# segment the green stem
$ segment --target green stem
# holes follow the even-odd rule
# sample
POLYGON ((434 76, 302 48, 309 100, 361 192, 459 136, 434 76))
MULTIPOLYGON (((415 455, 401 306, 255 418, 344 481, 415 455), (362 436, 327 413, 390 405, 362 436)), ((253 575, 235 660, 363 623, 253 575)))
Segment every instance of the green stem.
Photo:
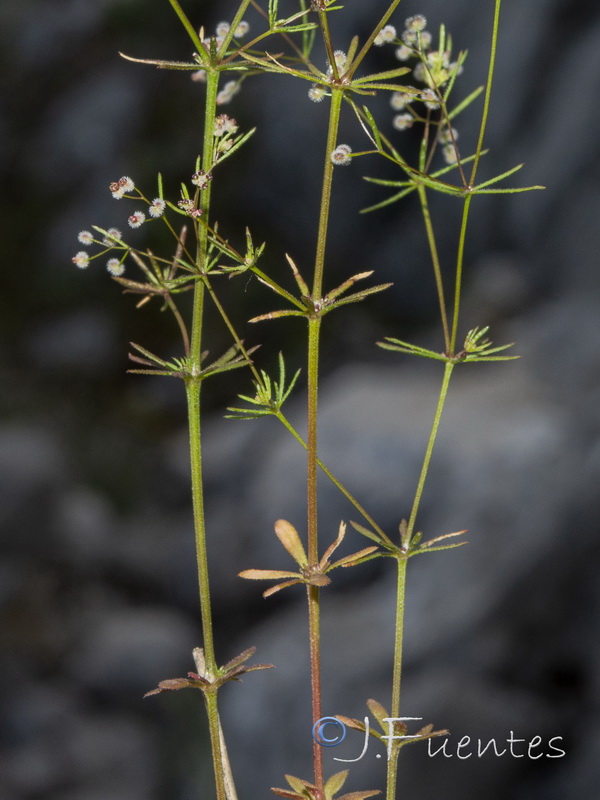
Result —
POLYGON ((426 188, 422 184, 418 184, 418 192, 427 235, 434 272, 439 304, 445 344, 446 352, 450 351, 450 337, 442 275, 437 246, 428 204, 426 188))
MULTIPOLYGON (((406 575, 408 556, 397 558, 398 565, 394 656, 392 686, 392 694, 391 717, 400 717, 401 680, 402 674, 406 575)), ((407 536, 408 542, 413 534, 417 515, 421 500, 444 407, 447 395, 449 383, 454 364, 446 361, 442 384, 426 451, 415 495, 407 528, 407 536)), ((394 748, 387 767, 386 800, 395 800, 396 796, 398 748, 394 748)))
MULTIPOLYGON (((319 343, 320 317, 309 319, 308 356, 308 425, 307 448, 307 506, 308 528, 308 564, 318 564, 317 473, 317 420, 319 343)), ((309 643, 311 674, 312 719, 313 725, 322 717, 321 688, 320 621, 320 592, 317 586, 307 585, 307 592, 309 627, 309 643)), ((317 742, 313 741, 314 780, 320 799, 324 798, 323 749, 317 742)))
MULTIPOLYGON (((387 539, 387 535, 355 497, 351 493, 335 476, 318 457, 317 459, 317 465, 342 494, 355 508, 359 513, 372 527, 381 537, 387 539)), ((284 426, 304 449, 308 449, 305 441, 291 424, 280 409, 275 415, 284 426)))
MULTIPOLYGON (((501 0, 495 0, 495 6, 490 56, 483 109, 475 155, 469 181, 469 188, 474 186, 481 156, 489 112, 497 49, 501 0)), ((449 354, 453 355, 456 345, 462 285, 462 277, 464 257, 464 245, 472 195, 468 194, 465 198, 458 251, 455 282, 454 304, 451 343, 449 354)))
POLYGON ((169 0, 169 1, 187 32, 195 46, 199 55, 204 55, 205 53, 201 40, 188 19, 177 0, 169 0))
POLYGON ((396 619, 395 642, 394 652, 395 654, 393 673, 391 716, 398 717, 400 708, 401 679, 402 669, 402 654, 404 622, 405 586, 406 580, 407 558, 398 558, 398 567, 397 590, 396 619))
POLYGON ((445 362, 444 375, 430 435, 418 483, 407 527, 407 535, 409 539, 413 534, 417 515, 419 508, 423 492, 440 423, 447 395, 450 378, 455 365, 451 362, 445 362))
POLYGON ((495 6, 490 56, 482 116, 475 156, 470 177, 470 187, 474 185, 479 163, 483 148, 483 144, 489 113, 492 87, 497 49, 501 0, 495 0, 495 6))
MULTIPOLYGON (((400 706, 401 684, 403 657, 403 642, 405 607, 406 574, 408 558, 400 556, 397 560, 397 568, 396 617, 394 651, 394 659, 392 685, 392 700, 390 716, 397 719, 400 715, 400 706)), ((399 748, 393 748, 391 757, 387 763, 386 800, 396 800, 397 771, 399 748)))
POLYGON ((225 54, 234 36, 236 30, 250 4, 250 0, 242 0, 232 21, 228 32, 224 38, 218 53, 219 56, 225 54))
MULTIPOLYGON (((215 679, 218 670, 214 646, 204 510, 200 411, 201 383, 200 377, 201 365, 202 333, 205 286, 199 279, 194 285, 193 311, 189 355, 189 370, 191 377, 186 382, 190 447, 191 480, 202 630, 207 677, 215 679)), ((223 751, 221 747, 220 728, 216 692, 206 692, 205 697, 215 778, 217 800, 227 800, 224 773, 223 751)), ((211 168, 213 157, 213 133, 219 77, 218 72, 209 70, 207 74, 207 89, 204 124, 203 164, 211 168)), ((207 259, 208 241, 206 226, 201 226, 198 239, 197 256, 197 271, 202 272, 207 259)), ((204 214, 208 218, 210 203, 210 184, 201 192, 200 201, 204 214)))
POLYGON ((460 231, 455 274, 455 278, 454 299, 452 321, 452 330, 448 355, 453 356, 455 354, 462 289, 462 282, 466 236, 467 227, 471 202, 473 195, 469 194, 464 198, 463 212, 460 231))
MULTIPOLYGON (((318 406, 319 350, 321 318, 318 313, 308 319, 308 353, 307 376, 308 409, 307 414, 307 500, 308 554, 309 564, 318 563, 317 471, 317 428, 318 406)), ((312 299, 315 304, 320 303, 321 297, 333 177, 333 164, 330 157, 337 140, 343 91, 332 86, 327 140, 326 147, 316 252, 313 281, 312 299)), ((319 589, 315 586, 308 586, 308 603, 313 725, 322 716, 321 703, 321 685, 319 607, 319 589)), ((315 782, 320 798, 324 798, 323 755, 321 746, 314 742, 313 757, 315 782)))
POLYGON ((321 299, 322 285, 330 207, 334 165, 331 159, 331 154, 336 146, 339 126, 341 106, 343 98, 343 90, 332 86, 331 93, 331 101, 323 177, 320 213, 314 276, 312 299, 316 301, 321 299))
POLYGON ((376 37, 379 32, 386 24, 402 0, 394 0, 377 25, 354 60, 351 67, 348 77, 351 78, 371 48, 376 37))

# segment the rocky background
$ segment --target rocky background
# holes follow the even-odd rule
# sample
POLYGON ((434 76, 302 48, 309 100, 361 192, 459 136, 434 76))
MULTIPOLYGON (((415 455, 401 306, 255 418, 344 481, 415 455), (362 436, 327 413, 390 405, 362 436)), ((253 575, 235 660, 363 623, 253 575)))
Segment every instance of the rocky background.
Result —
MULTIPOLYGON (((82 227, 122 224, 124 213, 106 187, 125 173, 152 192, 158 169, 172 188, 189 175, 199 148, 199 87, 186 76, 124 63, 118 50, 142 57, 188 58, 189 46, 166 0, 22 0, 0 6, 1 74, 0 135, 2 291, 0 295, 2 390, 0 397, 0 637, 0 796, 5 800, 202 800, 213 795, 201 700, 187 692, 141 700, 160 679, 186 674, 200 636, 187 476, 185 418, 180 385, 125 375, 128 340, 168 354, 177 348, 172 322, 149 306, 137 312, 101 269, 76 270, 70 262, 82 227)), ((547 191, 475 202, 467 258, 463 327, 492 324, 495 342, 516 341, 521 361, 457 370, 419 522, 429 536, 468 527, 470 546, 410 563, 403 712, 452 730, 447 753, 430 759, 420 744, 402 754, 402 794, 412 798, 566 800, 593 796, 600 782, 599 507, 600 347, 598 257, 600 174, 600 6, 584 0, 506 0, 484 175, 526 162, 518 185, 544 183, 547 191), (495 738, 501 751, 513 731, 518 757, 476 756, 476 740, 495 738), (474 739, 472 758, 457 759, 456 744, 466 734, 474 739), (541 736, 536 759, 527 757, 526 743, 541 736)), ((223 691, 224 719, 241 798, 265 798, 286 772, 308 777, 311 746, 304 602, 300 589, 263 602, 259 588, 235 578, 243 567, 288 567, 271 527, 278 516, 303 526, 303 455, 274 420, 243 424, 223 420, 223 407, 248 386, 248 376, 234 375, 207 388, 206 465, 218 652, 224 661, 255 643, 258 660, 278 665, 223 691)), ((321 445, 323 459, 392 532, 408 510, 441 376, 437 365, 379 352, 373 342, 388 334, 439 347, 433 288, 416 204, 409 201, 371 216, 358 216, 359 209, 382 198, 381 189, 363 185, 361 174, 382 174, 381 165, 364 160, 339 174, 330 251, 330 285, 372 266, 395 287, 386 295, 327 318, 323 365, 321 445)), ((269 262, 284 271, 283 252, 308 264, 316 223, 325 111, 306 100, 305 89, 265 76, 249 83, 228 109, 245 129, 259 127, 244 156, 227 163, 218 217, 233 239, 249 224, 257 241, 267 240, 269 262)), ((385 564, 378 562, 344 573, 324 598, 325 712, 363 717, 368 696, 388 703, 393 577, 385 564)), ((493 3, 470 0, 406 0, 396 21, 425 12, 432 29, 444 21, 458 46, 470 49, 462 92, 483 81, 493 3)), ((300 325, 278 320, 247 331, 247 341, 262 342, 259 364, 271 371, 282 348, 292 370, 302 365, 300 325)), ((353 768, 347 790, 382 786, 383 762, 373 748, 353 768)), ((330 539, 351 510, 325 482, 322 488, 323 536, 330 539)), ((376 4, 348 1, 340 48, 358 31, 365 35, 376 4)), ((231 312, 239 323, 273 302, 253 282, 240 291, 231 312)), ((193 22, 210 30, 235 4, 184 2, 193 22)), ((443 253, 456 243, 456 209, 434 203, 443 253)), ((327 770, 342 768, 332 757, 355 758, 363 741, 350 733, 346 744, 326 754, 327 770)), ((304 404, 300 385, 288 408, 301 427, 304 404)), ((358 150, 364 140, 348 114, 346 140, 358 150)), ((476 126, 464 120, 460 141, 468 142, 476 126)), ((214 352, 226 341, 215 321, 214 352)))

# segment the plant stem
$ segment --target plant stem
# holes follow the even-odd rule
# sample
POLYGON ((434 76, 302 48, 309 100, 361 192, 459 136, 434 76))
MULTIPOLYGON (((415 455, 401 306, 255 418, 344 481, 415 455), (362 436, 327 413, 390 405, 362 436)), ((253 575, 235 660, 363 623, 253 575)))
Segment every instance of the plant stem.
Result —
POLYGON ((354 74, 356 70, 371 48, 376 37, 380 30, 384 27, 402 0, 394 0, 392 2, 356 57, 353 62, 349 75, 350 79, 354 74))
MULTIPOLYGON (((317 313, 308 319, 308 343, 307 386, 308 400, 307 423, 307 502, 308 556, 309 564, 316 564, 318 559, 317 472, 317 428, 318 406, 319 350, 321 317, 317 313)), ((336 145, 343 91, 332 86, 327 141, 326 147, 312 294, 312 303, 319 304, 321 299, 323 276, 333 177, 333 165, 330 156, 336 145)), ((313 725, 321 718, 320 613, 318 587, 309 585, 307 589, 308 605, 313 725)), ((324 799, 323 757, 322 748, 317 742, 313 742, 314 778, 320 797, 324 799)))
MULTIPOLYGON (((495 0, 495 7, 488 73, 484 98, 484 104, 475 155, 469 182, 470 188, 474 185, 481 156, 489 111, 497 48, 501 0, 495 0)), ((464 258, 464 245, 472 195, 468 194, 465 198, 463 212, 456 268, 453 318, 450 350, 449 354, 453 355, 456 345, 462 283, 462 277, 464 258)))
MULTIPOLYGON (((403 648, 404 617, 405 605, 406 575, 408 556, 397 558, 398 568, 396 604, 395 639, 392 690, 391 717, 399 717, 400 707, 403 648)), ((442 415, 447 395, 450 379, 454 366, 453 362, 446 362, 442 384, 431 430, 407 528, 407 535, 408 541, 413 534, 417 515, 421 500, 442 415)), ((395 800, 396 796, 398 748, 393 751, 387 767, 386 800, 395 800)))
MULTIPOLYGON (((335 476, 325 465, 321 460, 317 458, 317 465, 322 471, 336 487, 348 500, 377 533, 384 538, 388 538, 386 534, 373 518, 360 503, 342 483, 335 476)), ((285 416, 280 409, 275 415, 285 427, 299 443, 303 448, 307 449, 307 444, 285 416)))
POLYGON ((430 435, 415 495, 407 528, 409 537, 413 535, 417 515, 419 508, 423 492, 440 423, 443 410, 447 395, 450 378, 455 365, 451 362, 445 362, 444 375, 430 435))
POLYGON ((331 100, 327 141, 325 157, 317 246, 315 264, 312 300, 319 300, 321 295, 329 216, 334 166, 330 156, 336 146, 339 125, 341 106, 343 98, 343 90, 333 86, 331 90, 331 100))
POLYGON ((460 231, 455 274, 455 280, 454 299, 452 321, 452 330, 448 355, 455 355, 456 342, 457 338, 461 296, 462 294, 462 281, 466 235, 468 221, 471 202, 473 195, 470 194, 465 197, 460 231))
MULTIPOLYGON (((215 678, 218 671, 214 648, 208 563, 207 556, 203 490, 200 410, 201 382, 200 378, 202 334, 205 286, 199 279, 194 285, 193 312, 189 356, 189 369, 191 376, 186 382, 190 447, 191 479, 195 536, 204 654, 208 679, 215 678)), ((217 800, 227 800, 224 773, 216 692, 205 692, 205 699, 208 719, 216 787, 217 800)), ((207 74, 207 88, 204 123, 203 163, 209 170, 213 159, 213 133, 219 77, 218 72, 209 70, 207 74)), ((196 259, 199 272, 203 270, 207 258, 208 240, 206 226, 200 226, 196 259)), ((210 183, 200 194, 200 201, 204 214, 208 217, 210 202, 210 183)))
POLYGON ((418 184, 418 192, 425 225, 427 238, 431 255, 435 278, 441 317, 446 352, 450 351, 450 338, 443 282, 435 236, 429 209, 426 189, 422 184, 418 184))
POLYGON ((483 144, 490 106, 491 93, 494 74, 498 37, 501 0, 495 0, 495 5, 490 56, 482 116, 475 156, 470 177, 470 186, 474 185, 479 163, 483 148, 483 144))
MULTIPOLYGON (((390 714, 392 718, 398 718, 400 710, 400 701, 403 655, 403 643, 406 579, 406 574, 408 558, 397 558, 397 567, 396 616, 394 650, 394 659, 392 683, 392 701, 390 714)), ((386 800, 396 800, 397 771, 399 748, 393 748, 391 757, 387 763, 386 790, 386 800)))

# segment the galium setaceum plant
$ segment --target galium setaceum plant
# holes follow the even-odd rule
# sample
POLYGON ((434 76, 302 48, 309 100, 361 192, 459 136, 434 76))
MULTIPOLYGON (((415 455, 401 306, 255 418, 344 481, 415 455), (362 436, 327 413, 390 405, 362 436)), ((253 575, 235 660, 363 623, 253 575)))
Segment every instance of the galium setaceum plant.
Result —
MULTIPOLYGON (((82 270, 100 259, 123 292, 138 296, 138 308, 156 298, 172 315, 181 337, 181 351, 161 356, 136 343, 131 344, 132 373, 171 377, 182 381, 188 410, 192 495, 203 645, 194 650, 195 671, 184 678, 165 679, 148 695, 192 687, 203 694, 208 720, 217 800, 235 800, 237 792, 218 712, 218 694, 226 683, 269 664, 250 664, 253 646, 222 664, 215 655, 205 519, 200 399, 204 382, 236 368, 250 371, 253 388, 229 408, 228 417, 247 421, 274 415, 307 452, 307 510, 305 527, 279 518, 274 532, 296 567, 247 568, 241 578, 276 581, 263 595, 302 585, 306 593, 313 729, 322 720, 320 615, 327 602, 321 592, 335 579, 335 570, 353 568, 373 558, 387 558, 397 573, 395 636, 391 648, 390 694, 385 704, 370 697, 365 703, 376 724, 368 729, 369 736, 387 743, 386 800, 397 797, 399 752, 408 744, 442 734, 430 724, 411 734, 400 716, 404 606, 407 564, 413 556, 461 546, 464 530, 425 537, 417 527, 417 518, 452 373, 459 364, 513 359, 487 338, 488 326, 479 324, 459 340, 463 264, 471 203, 477 195, 539 189, 498 186, 523 165, 478 182, 491 96, 501 0, 487 1, 492 18, 489 69, 485 84, 465 97, 458 91, 467 51, 455 51, 452 37, 442 24, 430 29, 423 14, 410 15, 400 27, 396 20, 400 0, 372 3, 372 28, 344 42, 337 32, 346 4, 332 0, 242 0, 230 17, 210 32, 190 21, 177 0, 168 0, 189 36, 191 54, 183 61, 122 56, 139 64, 186 72, 203 87, 202 152, 191 155, 189 177, 173 194, 159 172, 155 191, 146 192, 125 175, 108 186, 115 200, 132 203, 119 228, 95 226, 78 234, 82 249, 72 259, 82 270), (322 322, 329 313, 383 291, 391 284, 375 284, 370 266, 325 291, 330 211, 336 168, 382 158, 389 168, 389 178, 365 178, 391 192, 365 213, 413 196, 420 205, 436 287, 442 346, 438 352, 388 335, 379 345, 387 350, 444 363, 437 405, 413 499, 402 498, 397 531, 386 531, 376 520, 376 512, 339 481, 318 456, 318 393, 322 322), (231 157, 250 144, 257 129, 243 130, 229 110, 246 81, 267 72, 306 83, 307 101, 319 104, 328 118, 327 136, 321 144, 322 189, 318 203, 318 232, 311 261, 290 252, 282 264, 267 258, 265 243, 258 244, 241 218, 237 230, 223 231, 212 213, 212 200, 231 157), (255 365, 254 325, 243 334, 254 343, 248 347, 226 310, 246 288, 248 275, 256 278, 253 286, 275 300, 273 308, 249 320, 252 324, 285 317, 302 318, 297 336, 306 335, 306 439, 286 417, 285 402, 300 385, 300 369, 290 378, 281 352, 275 377, 255 365), (353 530, 370 542, 339 556, 348 529, 345 521, 321 543, 317 497, 319 471, 352 503, 359 520, 349 520, 353 530), (456 253, 439 252, 428 200, 434 191, 463 206, 456 253), (204 315, 207 303, 213 304, 231 338, 229 349, 215 357, 205 349, 204 315), (133 242, 132 231, 162 224, 166 242, 163 256, 133 242), (459 116, 478 103, 480 118, 476 142, 459 146, 459 116), (364 136, 365 148, 357 153, 342 140, 341 111, 345 109, 344 126, 356 125, 364 136), (389 55, 389 69, 370 73, 368 65, 371 48, 383 48, 389 55), (411 162, 405 140, 407 130, 419 131, 418 156, 411 162), (376 119, 372 100, 384 91, 392 111, 376 119), (191 293, 191 305, 180 302, 183 293, 191 293), (314 54, 318 41, 325 56, 314 54)), ((350 771, 324 776, 322 741, 313 735, 311 779, 286 776, 289 787, 272 789, 277 795, 294 800, 362 800, 379 792, 360 789, 342 793, 350 771)), ((338 721, 365 732, 365 721, 338 715, 338 721)), ((211 560, 228 558, 224 552, 211 554, 211 560)), ((309 142, 305 154, 316 152, 316 143, 309 142)), ((207 786, 201 786, 197 797, 206 798, 207 786)))

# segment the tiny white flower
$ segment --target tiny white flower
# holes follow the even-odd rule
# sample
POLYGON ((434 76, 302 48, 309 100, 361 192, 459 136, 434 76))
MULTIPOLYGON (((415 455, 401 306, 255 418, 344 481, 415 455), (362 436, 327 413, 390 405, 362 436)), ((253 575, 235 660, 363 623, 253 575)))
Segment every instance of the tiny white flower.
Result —
POLYGON ((411 128, 414 122, 414 119, 412 115, 408 113, 399 114, 394 117, 392 122, 394 129, 402 131, 411 128))
POLYGON ((382 29, 377 35, 374 40, 373 44, 376 46, 381 46, 387 43, 393 42, 397 37, 397 32, 395 27, 391 25, 385 25, 382 29))
POLYGON ((137 211, 128 218, 128 224, 133 228, 139 228, 144 222, 146 218, 144 213, 140 211, 137 211))
POLYGON ((224 105, 230 103, 233 97, 231 93, 226 92, 223 90, 217 94, 216 103, 219 106, 224 105))
POLYGON ((437 110, 440 106, 440 102, 438 97, 436 93, 433 89, 426 89, 421 92, 420 99, 425 104, 427 108, 431 110, 437 110))
POLYGON ((135 189, 135 185, 132 179, 126 176, 122 176, 118 181, 111 183, 109 187, 113 197, 116 199, 121 199, 126 193, 131 192, 135 189))
POLYGON ((228 81, 224 86, 217 96, 217 105, 222 105, 230 102, 233 97, 240 91, 240 85, 238 81, 228 81))
POLYGON ((426 81, 428 76, 423 63, 419 62, 415 67, 413 71, 413 75, 416 80, 424 82, 426 81))
POLYGON ((106 232, 106 236, 102 240, 103 244, 109 246, 113 246, 116 244, 116 240, 121 240, 122 234, 120 230, 114 227, 110 227, 106 232))
POLYGON ((206 70, 203 69, 192 72, 190 78, 191 76, 192 81, 200 83, 205 83, 207 78, 206 70))
POLYGON ((234 33, 234 37, 238 39, 243 38, 249 32, 250 26, 248 22, 242 19, 236 28, 234 33))
POLYGON ((337 66, 339 70, 342 70, 346 65, 347 60, 347 56, 345 52, 341 50, 335 50, 334 53, 334 58, 337 66))
POLYGON ((316 103, 321 102, 326 95, 326 91, 325 87, 319 84, 313 84, 308 91, 308 96, 310 100, 316 103))
POLYGON ((455 142, 459 136, 457 129, 453 128, 450 130, 447 126, 439 130, 437 138, 440 143, 445 144, 452 143, 453 139, 455 142))
POLYGON ((424 15, 418 14, 407 18, 405 22, 405 26, 407 30, 415 31, 423 31, 427 25, 427 21, 424 15))
POLYGON ((93 243, 94 238, 92 233, 85 230, 79 232, 77 239, 80 243, 84 245, 89 245, 93 243))
POLYGON ((225 114, 221 114, 215 118, 214 124, 213 135, 216 137, 220 137, 227 133, 234 133, 237 131, 238 127, 236 120, 225 114))
POLYGON ((83 269, 89 267, 89 254, 85 251, 79 251, 72 259, 72 261, 78 268, 83 269))
POLYGON ((445 162, 449 165, 456 164, 458 159, 456 149, 453 144, 446 144, 443 148, 442 152, 445 162))
POLYGON ((432 36, 430 32, 424 30, 419 33, 419 40, 421 45, 423 49, 428 49, 432 42, 432 36))
POLYGON ((223 139, 219 141, 216 150, 221 153, 229 151, 232 148, 234 143, 231 139, 223 139))
POLYGON ((413 54, 413 50, 405 44, 403 44, 396 49, 395 53, 395 57, 400 61, 406 61, 410 59, 413 54))
POLYGON ((116 258, 112 258, 107 261, 106 267, 109 273, 115 276, 119 276, 123 274, 125 270, 125 265, 116 258))
POLYGON ((155 198, 149 208, 149 213, 151 217, 157 218, 162 216, 166 207, 166 203, 164 199, 160 198, 155 198))
POLYGON ((204 170, 200 170, 193 175, 191 181, 194 185, 201 189, 205 188, 212 179, 212 175, 210 172, 205 174, 204 170))
POLYGON ((404 91, 399 91, 393 92, 390 98, 390 104, 393 109, 397 111, 402 111, 407 105, 414 101, 417 97, 415 89, 415 94, 404 91))
POLYGON ((226 36, 230 29, 230 25, 229 22, 223 21, 218 23, 215 30, 217 37, 222 39, 226 36))
POLYGON ((330 159, 334 165, 349 165, 351 162, 351 156, 352 150, 349 145, 344 144, 340 144, 331 152, 330 159))

